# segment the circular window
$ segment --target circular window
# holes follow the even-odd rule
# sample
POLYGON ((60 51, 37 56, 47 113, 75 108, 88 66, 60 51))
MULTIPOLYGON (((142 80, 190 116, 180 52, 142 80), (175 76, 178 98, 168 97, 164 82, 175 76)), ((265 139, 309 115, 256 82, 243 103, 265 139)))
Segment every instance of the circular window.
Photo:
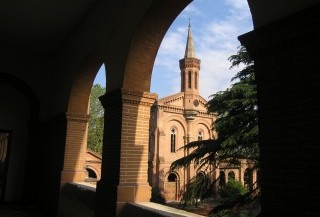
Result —
POLYGON ((199 102, 196 98, 193 102, 193 103, 195 107, 199 106, 199 102))

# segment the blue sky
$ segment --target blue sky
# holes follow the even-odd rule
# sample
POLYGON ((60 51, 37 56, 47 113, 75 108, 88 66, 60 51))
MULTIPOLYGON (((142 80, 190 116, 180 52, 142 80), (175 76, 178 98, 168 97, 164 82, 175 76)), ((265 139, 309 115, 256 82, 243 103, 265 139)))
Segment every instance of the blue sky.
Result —
MULTIPOLYGON (((200 82, 200 94, 207 99, 212 94, 225 89, 230 86, 231 77, 240 69, 229 69, 230 65, 228 58, 231 55, 235 54, 240 43, 236 37, 253 29, 251 17, 247 1, 243 0, 194 0, 176 19, 169 29, 164 38, 159 49, 156 59, 152 74, 151 88, 151 92, 158 94, 160 98, 176 93, 180 92, 180 76, 179 61, 184 55, 188 28, 189 18, 191 19, 191 23, 195 49, 197 57, 201 59, 200 82)), ((104 66, 99 71, 94 83, 99 83, 104 86, 105 85, 104 72, 104 66)))

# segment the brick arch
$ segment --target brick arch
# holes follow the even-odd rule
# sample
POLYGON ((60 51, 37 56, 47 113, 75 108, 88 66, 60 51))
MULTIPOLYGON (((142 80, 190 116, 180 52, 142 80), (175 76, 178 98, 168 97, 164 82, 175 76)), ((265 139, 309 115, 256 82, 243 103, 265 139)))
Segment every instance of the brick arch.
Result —
POLYGON ((209 139, 212 139, 213 135, 213 134, 210 129, 211 124, 208 121, 204 120, 196 120, 193 124, 195 130, 198 130, 198 127, 197 126, 201 125, 202 127, 203 125, 206 130, 209 136, 209 139))
POLYGON ((211 123, 209 121, 205 120, 195 120, 193 124, 195 125, 193 126, 200 125, 198 124, 204 125, 209 131, 210 129, 211 123))
MULTIPOLYGON (((23 101, 18 104, 26 107, 20 107, 12 110, 12 116, 2 112, 0 116, 1 123, 0 130, 4 130, 13 134, 13 137, 18 138, 11 141, 7 151, 7 158, 9 163, 7 167, 7 171, 3 174, 6 180, 4 187, 2 190, 12 192, 19 196, 14 196, 11 200, 18 200, 21 194, 22 199, 26 194, 30 200, 34 194, 35 190, 30 188, 34 182, 34 178, 38 175, 38 170, 29 169, 46 159, 41 155, 41 149, 36 146, 39 136, 36 131, 39 125, 40 105, 39 99, 37 95, 28 83, 17 77, 11 74, 0 72, 0 86, 4 86, 6 92, 3 94, 7 95, 9 91, 13 91, 14 97, 13 102, 17 102, 15 100, 23 101), (8 123, 10 123, 8 127, 7 122, 2 119, 3 116, 17 118, 14 120, 10 119, 8 123), (24 193, 22 193, 20 186, 25 186, 24 193), (10 166, 10 162, 14 161, 14 167, 10 166), (16 186, 16 190, 11 190, 12 186, 16 186), (23 114, 23 116, 15 115, 18 113, 23 114), (20 174, 12 176, 15 173, 20 174)), ((7 102, 1 99, 1 107, 6 107, 7 102)))
POLYGON ((181 178, 182 177, 180 173, 177 171, 173 171, 169 170, 166 174, 165 178, 164 187, 164 195, 167 200, 169 199, 170 200, 175 199, 173 200, 178 200, 180 196, 181 178), (176 176, 176 179, 174 183, 174 187, 169 180, 169 177, 172 173, 173 174, 176 176))
POLYGON ((169 170, 166 172, 165 179, 167 182, 168 180, 168 178, 171 173, 175 174, 177 178, 177 181, 180 181, 182 176, 181 172, 177 171, 173 171, 169 170))
POLYGON ((151 75, 155 59, 159 48, 165 34, 172 23, 179 14, 192 0, 182 0, 178 1, 166 0, 159 0, 152 3, 148 12, 139 26, 134 36, 131 44, 131 48, 129 52, 125 70, 123 86, 124 89, 134 90, 139 92, 150 91, 151 75))
MULTIPOLYGON (((187 125, 184 118, 177 116, 176 116, 173 115, 169 116, 163 120, 163 124, 164 122, 163 126, 165 126, 171 121, 175 121, 181 124, 182 127, 184 131, 183 134, 186 135, 187 129, 187 125)), ((162 130, 161 128, 162 132, 164 130, 162 126, 162 130)))
POLYGON ((101 176, 101 172, 100 172, 99 168, 97 168, 91 165, 86 165, 86 169, 90 169, 96 174, 97 180, 100 180, 101 176))
POLYGON ((89 52, 84 58, 75 74, 71 88, 67 111, 66 115, 67 121, 66 140, 65 144, 64 161, 63 170, 61 174, 61 183, 84 181, 86 174, 86 170, 84 169, 87 143, 89 112, 89 99, 93 82, 102 63, 102 61, 98 54, 94 52, 89 52))
POLYGON ((39 117, 40 105, 39 100, 37 96, 33 90, 31 89, 29 85, 20 79, 10 74, 0 72, 0 83, 3 83, 8 85, 17 90, 26 98, 28 103, 29 103, 31 115, 31 123, 35 123, 37 122, 39 117))
POLYGON ((93 82, 97 74, 99 69, 103 63, 99 55, 95 51, 87 54, 84 58, 77 71, 74 77, 69 99, 67 112, 74 114, 88 114, 88 108, 90 94, 93 82))

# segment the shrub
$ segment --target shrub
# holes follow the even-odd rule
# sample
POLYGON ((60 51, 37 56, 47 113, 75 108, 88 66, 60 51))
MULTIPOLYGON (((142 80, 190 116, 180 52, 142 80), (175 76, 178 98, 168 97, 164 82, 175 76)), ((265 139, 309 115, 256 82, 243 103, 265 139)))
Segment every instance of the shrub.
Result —
POLYGON ((230 180, 225 186, 220 189, 220 196, 225 199, 228 199, 233 200, 239 197, 239 196, 243 195, 248 192, 247 188, 244 187, 241 182, 233 180, 230 180))

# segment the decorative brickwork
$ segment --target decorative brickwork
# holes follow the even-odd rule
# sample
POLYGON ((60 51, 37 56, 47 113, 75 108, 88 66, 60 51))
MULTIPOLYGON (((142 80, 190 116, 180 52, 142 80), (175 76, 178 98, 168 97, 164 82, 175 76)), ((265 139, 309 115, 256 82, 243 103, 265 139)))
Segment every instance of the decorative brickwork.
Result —
POLYGON ((101 179, 98 183, 97 188, 97 198, 108 203, 106 204, 96 204, 96 213, 105 213, 105 205, 109 208, 117 207, 117 203, 134 202, 146 202, 150 200, 151 194, 151 189, 147 181, 148 161, 149 124, 150 112, 150 108, 157 95, 146 92, 142 93, 122 89, 105 95, 100 98, 105 109, 105 121, 104 144, 101 179), (105 198, 111 193, 118 195, 115 201, 105 198))

